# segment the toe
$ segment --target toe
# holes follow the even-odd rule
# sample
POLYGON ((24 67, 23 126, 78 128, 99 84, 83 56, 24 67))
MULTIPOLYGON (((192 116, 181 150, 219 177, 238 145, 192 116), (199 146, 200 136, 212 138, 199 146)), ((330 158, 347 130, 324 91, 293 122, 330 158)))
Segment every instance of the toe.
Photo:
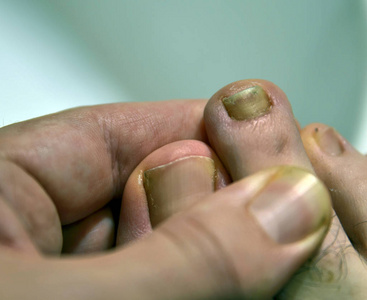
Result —
POLYGON ((284 92, 277 86, 267 81, 261 80, 243 80, 227 85, 212 96, 205 109, 204 115, 205 123, 210 143, 235 181, 264 168, 280 165, 294 165, 313 170, 304 150, 297 125, 293 115, 291 107, 284 92))
POLYGON ((314 167, 316 172, 325 183, 329 189, 332 196, 334 209, 340 220, 342 225, 353 245, 366 257, 367 253, 367 224, 366 220, 367 212, 367 206, 365 203, 365 196, 367 192, 366 176, 367 162, 366 157, 353 148, 335 129, 322 124, 311 124, 302 130, 302 138, 308 155, 314 167))
POLYGON ((212 149, 202 142, 185 140, 169 144, 157 150, 145 158, 137 167, 131 175, 126 185, 123 197, 117 241, 118 244, 125 243, 143 236, 164 220, 176 213, 186 209, 195 203, 201 198, 229 184, 229 177, 217 156, 212 149))

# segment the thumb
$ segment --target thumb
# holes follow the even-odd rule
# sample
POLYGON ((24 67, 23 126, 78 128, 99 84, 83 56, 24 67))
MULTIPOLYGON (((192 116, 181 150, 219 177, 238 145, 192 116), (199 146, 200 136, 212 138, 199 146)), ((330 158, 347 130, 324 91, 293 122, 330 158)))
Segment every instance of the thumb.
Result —
POLYGON ((237 182, 206 197, 185 211, 177 213, 159 225, 154 232, 141 240, 132 244, 116 254, 123 265, 122 275, 119 279, 124 297, 131 299, 204 299, 240 295, 250 299, 266 299, 276 294, 292 275, 316 249, 327 231, 331 216, 331 202, 326 188, 314 175, 302 169, 288 166, 283 166, 264 170, 237 182))

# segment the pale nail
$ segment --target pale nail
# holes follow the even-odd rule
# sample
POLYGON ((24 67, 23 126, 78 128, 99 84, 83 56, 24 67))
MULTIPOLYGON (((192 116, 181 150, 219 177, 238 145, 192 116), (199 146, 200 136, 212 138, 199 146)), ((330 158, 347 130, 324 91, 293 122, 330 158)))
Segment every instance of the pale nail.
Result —
POLYGON ((326 188, 318 178, 302 169, 288 166, 284 166, 274 176, 258 195, 250 205, 250 210, 266 233, 278 243, 292 243, 300 240, 315 232, 323 226, 327 226, 331 213, 330 197, 326 188))

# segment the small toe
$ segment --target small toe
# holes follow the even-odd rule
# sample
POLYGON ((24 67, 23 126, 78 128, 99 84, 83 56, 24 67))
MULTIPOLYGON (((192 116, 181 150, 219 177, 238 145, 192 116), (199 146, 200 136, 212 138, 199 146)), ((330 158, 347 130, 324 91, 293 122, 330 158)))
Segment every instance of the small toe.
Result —
POLYGON ((352 243, 357 250, 366 257, 367 253, 367 204, 364 197, 367 193, 367 158, 356 150, 351 144, 334 129, 323 124, 314 123, 309 125, 302 130, 302 137, 305 148, 318 176, 323 180, 329 189, 332 196, 334 209, 343 227, 352 243))

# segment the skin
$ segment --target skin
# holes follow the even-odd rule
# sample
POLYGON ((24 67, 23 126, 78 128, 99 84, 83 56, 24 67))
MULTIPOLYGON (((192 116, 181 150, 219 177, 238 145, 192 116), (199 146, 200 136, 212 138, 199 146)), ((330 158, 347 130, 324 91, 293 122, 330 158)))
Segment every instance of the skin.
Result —
MULTIPOLYGON (((317 173, 330 189, 334 205, 333 220, 329 233, 318 251, 297 273, 275 298, 280 299, 336 299, 341 298, 364 299, 367 273, 364 260, 366 251, 366 235, 363 227, 365 218, 364 206, 366 157, 358 152, 340 135, 336 133, 344 152, 338 155, 325 153, 320 147, 315 136, 315 130, 322 132, 330 128, 322 124, 310 124, 303 130, 293 116, 290 105, 284 93, 272 83, 261 80, 247 80, 231 84, 218 91, 210 100, 205 109, 205 124, 212 151, 217 154, 232 178, 236 181, 267 167, 279 165, 296 165, 317 173), (254 120, 238 121, 229 118, 220 100, 232 94, 254 85, 261 86, 270 95, 273 106, 270 113, 254 120), (351 172, 344 172, 350 168, 351 172), (348 240, 352 238, 353 244, 348 240)), ((139 188, 139 172, 167 163, 167 154, 175 151, 176 147, 182 149, 186 143, 178 145, 173 144, 162 147, 147 157, 135 170, 130 177, 126 191, 127 199, 136 199, 146 205, 146 195, 139 188)), ((138 231, 144 232, 143 228, 139 229, 139 223, 129 224, 138 231)), ((185 184, 189 187, 193 183, 187 182, 185 184)))
MULTIPOLYGON (((78 275, 77 266, 67 267, 67 262, 61 266, 54 264, 49 255, 59 255, 64 243, 64 249, 72 249, 79 244, 80 252, 92 252, 104 250, 111 245, 105 240, 110 240, 111 232, 115 226, 100 226, 104 219, 114 224, 109 207, 111 200, 121 198, 123 188, 130 173, 145 156, 165 144, 178 140, 192 138, 190 139, 206 140, 202 119, 202 112, 206 101, 199 100, 181 101, 177 100, 163 103, 117 104, 78 108, 1 128, 0 133, 0 192, 0 224, 1 278, 8 278, 2 282, 1 298, 6 299, 19 298, 22 291, 18 288, 27 282, 31 283, 38 273, 41 282, 45 279, 56 282, 60 278, 69 282, 70 274, 78 275), (156 137, 148 143, 142 142, 152 136, 156 137), (100 242, 89 236, 94 232, 100 242), (169 132, 165 129, 167 122, 171 124, 169 132), (63 242, 62 232, 63 227, 66 232, 63 242), (67 234, 74 231, 80 235, 67 234), (85 242, 80 248, 80 240, 85 242), (87 222, 91 226, 83 226, 87 222)), ((70 285, 66 282, 54 286, 52 297, 45 292, 44 299, 57 299, 57 294, 70 285)), ((80 276, 93 281, 88 268, 95 268, 100 264, 99 260, 93 260, 87 266, 80 276)), ((38 295, 35 283, 35 288, 23 288, 24 297, 43 299, 42 294, 38 295)), ((94 291, 88 291, 84 297, 88 300, 94 291)), ((85 263, 78 260, 77 264, 85 263)))
MULTIPOLYGON (((265 299, 273 296, 316 249, 326 232, 328 219, 319 230, 294 243, 280 244, 268 237, 249 210, 239 210, 238 205, 247 207, 265 181, 278 172, 277 168, 262 170, 279 164, 296 165, 314 172, 304 149, 286 95, 269 81, 239 81, 224 88, 212 97, 205 109, 204 121, 202 117, 206 101, 201 100, 109 105, 81 108, 1 128, 0 135, 0 277, 5 279, 1 284, 0 295, 2 299, 61 299, 75 297, 82 299, 118 299, 122 296, 132 299, 185 299, 191 299, 239 293, 251 298, 265 299), (115 204, 123 193, 122 212, 131 199, 143 196, 136 187, 139 179, 137 170, 144 170, 177 158, 198 155, 215 158, 217 168, 225 178, 229 174, 237 183, 214 193, 205 191, 196 204, 171 217, 154 231, 144 229, 139 241, 103 255, 56 259, 62 248, 67 252, 92 252, 101 251, 111 247, 115 229, 115 204), (270 95, 274 105, 270 113, 250 122, 237 123, 230 119, 220 104, 220 96, 255 84, 260 85, 270 95), (197 140, 193 142, 170 143, 188 139, 197 140), (248 239, 239 242, 237 232, 248 239), (255 255, 262 260, 247 260, 255 255), (176 156, 166 155, 176 149, 176 156), (192 222, 201 226, 186 226, 192 222), (234 199, 228 203, 222 201, 229 198, 234 199), (233 161, 241 161, 240 167, 233 161)), ((294 291, 310 292, 305 283, 296 280, 280 295, 294 300, 294 291)), ((138 230, 143 216, 139 215, 134 219, 133 227, 138 230)), ((318 164, 317 153, 313 156, 307 151, 313 163, 318 164)), ((351 186, 345 185, 345 196, 351 186)))
POLYGON ((296 275, 280 295, 279 299, 313 299, 319 294, 325 299, 364 299, 367 291, 365 285, 367 277, 366 254, 366 232, 364 227, 366 216, 365 193, 366 187, 366 168, 367 160, 365 156, 360 153, 343 137, 333 129, 326 125, 318 123, 314 123, 305 127, 301 132, 303 142, 308 155, 318 175, 325 183, 329 189, 333 200, 334 214, 331 228, 320 249, 316 254, 296 275), (331 144, 331 152, 323 150, 318 141, 324 132, 331 130, 335 133, 335 137, 342 150, 341 153, 335 154, 335 147, 331 144))
MULTIPOLYGON (((79 108, 1 128, 0 137, 1 188, 2 192, 24 221, 31 239, 24 238, 24 229, 13 233, 8 243, 21 243, 16 241, 22 240, 20 247, 26 251, 33 248, 33 242, 45 253, 60 253, 62 245, 62 235, 61 226, 77 222, 103 209, 111 200, 120 198, 125 184, 130 173, 145 156, 161 146, 176 140, 192 138, 200 140, 206 139, 202 121, 202 111, 206 102, 200 100, 174 101, 166 103, 118 104, 79 108), (12 195, 10 183, 21 187, 17 195, 12 195), (27 207, 20 208, 22 200, 27 198, 27 207), (171 123, 170 130, 166 132, 166 122, 171 123), (30 216, 43 216, 42 220, 30 216), (143 143, 149 137, 150 143, 143 143)), ((12 216, 10 222, 22 227, 16 217, 12 216)), ((64 244, 68 244, 67 239, 64 244)))

